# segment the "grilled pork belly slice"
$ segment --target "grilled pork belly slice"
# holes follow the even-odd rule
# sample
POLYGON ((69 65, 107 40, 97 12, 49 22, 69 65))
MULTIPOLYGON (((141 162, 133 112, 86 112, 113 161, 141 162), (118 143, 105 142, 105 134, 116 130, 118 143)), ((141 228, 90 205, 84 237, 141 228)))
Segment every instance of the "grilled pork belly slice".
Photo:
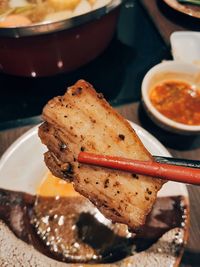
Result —
POLYGON ((141 160, 153 160, 151 156, 127 121, 112 108, 106 101, 101 94, 97 94, 90 84, 80 79, 74 86, 68 88, 67 92, 62 96, 56 97, 49 101, 43 110, 43 118, 45 122, 39 127, 39 135, 42 141, 47 146, 48 151, 45 155, 45 161, 47 166, 55 176, 68 180, 73 183, 75 190, 90 200, 108 218, 115 222, 127 224, 132 230, 136 229, 145 223, 145 219, 147 215, 151 210, 156 199, 158 190, 160 189, 163 183, 161 180, 141 175, 126 173, 126 172, 81 164, 77 163, 77 157, 80 151, 85 151, 99 154, 112 155, 141 160))

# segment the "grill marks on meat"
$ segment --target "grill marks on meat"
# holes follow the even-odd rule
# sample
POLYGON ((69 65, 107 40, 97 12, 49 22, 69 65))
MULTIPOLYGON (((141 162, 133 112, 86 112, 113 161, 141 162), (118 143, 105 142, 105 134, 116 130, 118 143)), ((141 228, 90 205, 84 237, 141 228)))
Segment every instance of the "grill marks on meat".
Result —
POLYGON ((68 146, 65 142, 62 137, 61 131, 59 129, 55 129, 52 125, 46 122, 40 126, 39 133, 41 140, 45 140, 45 143, 48 148, 48 153, 47 151, 44 155, 44 159, 46 164, 54 175, 58 177, 71 180, 73 172, 73 168, 71 162, 74 161, 73 153, 69 150, 68 146))
POLYGON ((115 222, 123 223, 127 224, 130 228, 135 229, 144 224, 146 216, 151 210, 157 196, 157 192, 161 187, 163 182, 159 179, 138 175, 134 175, 125 172, 81 164, 77 163, 77 157, 80 151, 86 151, 99 154, 112 155, 142 160, 152 160, 152 158, 126 120, 121 117, 105 100, 101 95, 97 93, 90 84, 81 80, 68 89, 64 96, 56 97, 49 101, 43 110, 43 117, 45 121, 39 128, 39 135, 42 141, 47 146, 48 151, 45 155, 45 161, 52 173, 58 177, 72 181, 75 189, 77 191, 94 203, 105 216, 115 222))

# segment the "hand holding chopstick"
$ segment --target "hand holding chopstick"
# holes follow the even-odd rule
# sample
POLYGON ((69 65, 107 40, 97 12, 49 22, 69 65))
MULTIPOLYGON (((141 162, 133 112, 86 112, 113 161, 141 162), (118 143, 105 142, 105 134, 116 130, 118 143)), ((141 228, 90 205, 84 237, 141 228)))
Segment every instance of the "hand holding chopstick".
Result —
POLYGON ((159 163, 154 161, 143 161, 124 158, 115 156, 111 156, 99 155, 91 153, 84 152, 80 152, 77 160, 81 163, 89 164, 104 167, 121 170, 133 173, 155 177, 162 179, 191 184, 200 185, 200 168, 194 168, 163 163, 159 163))

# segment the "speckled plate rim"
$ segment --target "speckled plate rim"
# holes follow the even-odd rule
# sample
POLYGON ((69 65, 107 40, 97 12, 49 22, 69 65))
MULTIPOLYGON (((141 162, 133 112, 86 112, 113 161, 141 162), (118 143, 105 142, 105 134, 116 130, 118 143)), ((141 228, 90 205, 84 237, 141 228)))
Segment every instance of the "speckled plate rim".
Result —
POLYGON ((200 8, 199 6, 199 11, 197 11, 192 8, 190 8, 184 5, 179 3, 175 0, 163 0, 166 4, 175 10, 189 16, 196 18, 200 18, 200 8))
MULTIPOLYGON (((21 191, 26 192, 31 194, 35 194, 38 186, 42 180, 47 170, 43 160, 43 153, 47 150, 41 143, 39 138, 37 134, 38 126, 35 126, 28 131, 15 141, 7 150, 3 155, 0 160, 0 188, 11 190, 21 191)), ((140 138, 145 146, 151 153, 155 155, 166 156, 170 156, 170 154, 164 146, 154 137, 144 129, 132 122, 129 122, 140 138)), ((175 196, 180 195, 184 197, 187 209, 188 216, 189 214, 189 199, 187 190, 186 185, 178 183, 172 182, 167 182, 160 191, 158 195, 161 196, 175 196)), ((183 249, 173 265, 169 265, 175 267, 179 265, 183 253, 183 249)), ((187 224, 184 230, 184 243, 186 243, 188 236, 188 229, 189 225, 187 224)), ((82 266, 86 267, 86 265, 72 264, 65 266, 82 266)), ((106 264, 99 265, 100 266, 111 266, 106 264)), ((92 266, 98 266, 96 265, 89 265, 92 266)))

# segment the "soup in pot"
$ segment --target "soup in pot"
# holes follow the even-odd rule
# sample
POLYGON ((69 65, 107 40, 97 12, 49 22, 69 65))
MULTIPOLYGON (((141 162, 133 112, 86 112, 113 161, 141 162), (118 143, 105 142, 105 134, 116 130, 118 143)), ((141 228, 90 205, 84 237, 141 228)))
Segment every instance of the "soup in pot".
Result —
POLYGON ((0 0, 0 27, 18 27, 29 26, 34 24, 49 23, 58 21, 66 19, 87 13, 97 9, 104 6, 108 4, 112 0, 0 0))

